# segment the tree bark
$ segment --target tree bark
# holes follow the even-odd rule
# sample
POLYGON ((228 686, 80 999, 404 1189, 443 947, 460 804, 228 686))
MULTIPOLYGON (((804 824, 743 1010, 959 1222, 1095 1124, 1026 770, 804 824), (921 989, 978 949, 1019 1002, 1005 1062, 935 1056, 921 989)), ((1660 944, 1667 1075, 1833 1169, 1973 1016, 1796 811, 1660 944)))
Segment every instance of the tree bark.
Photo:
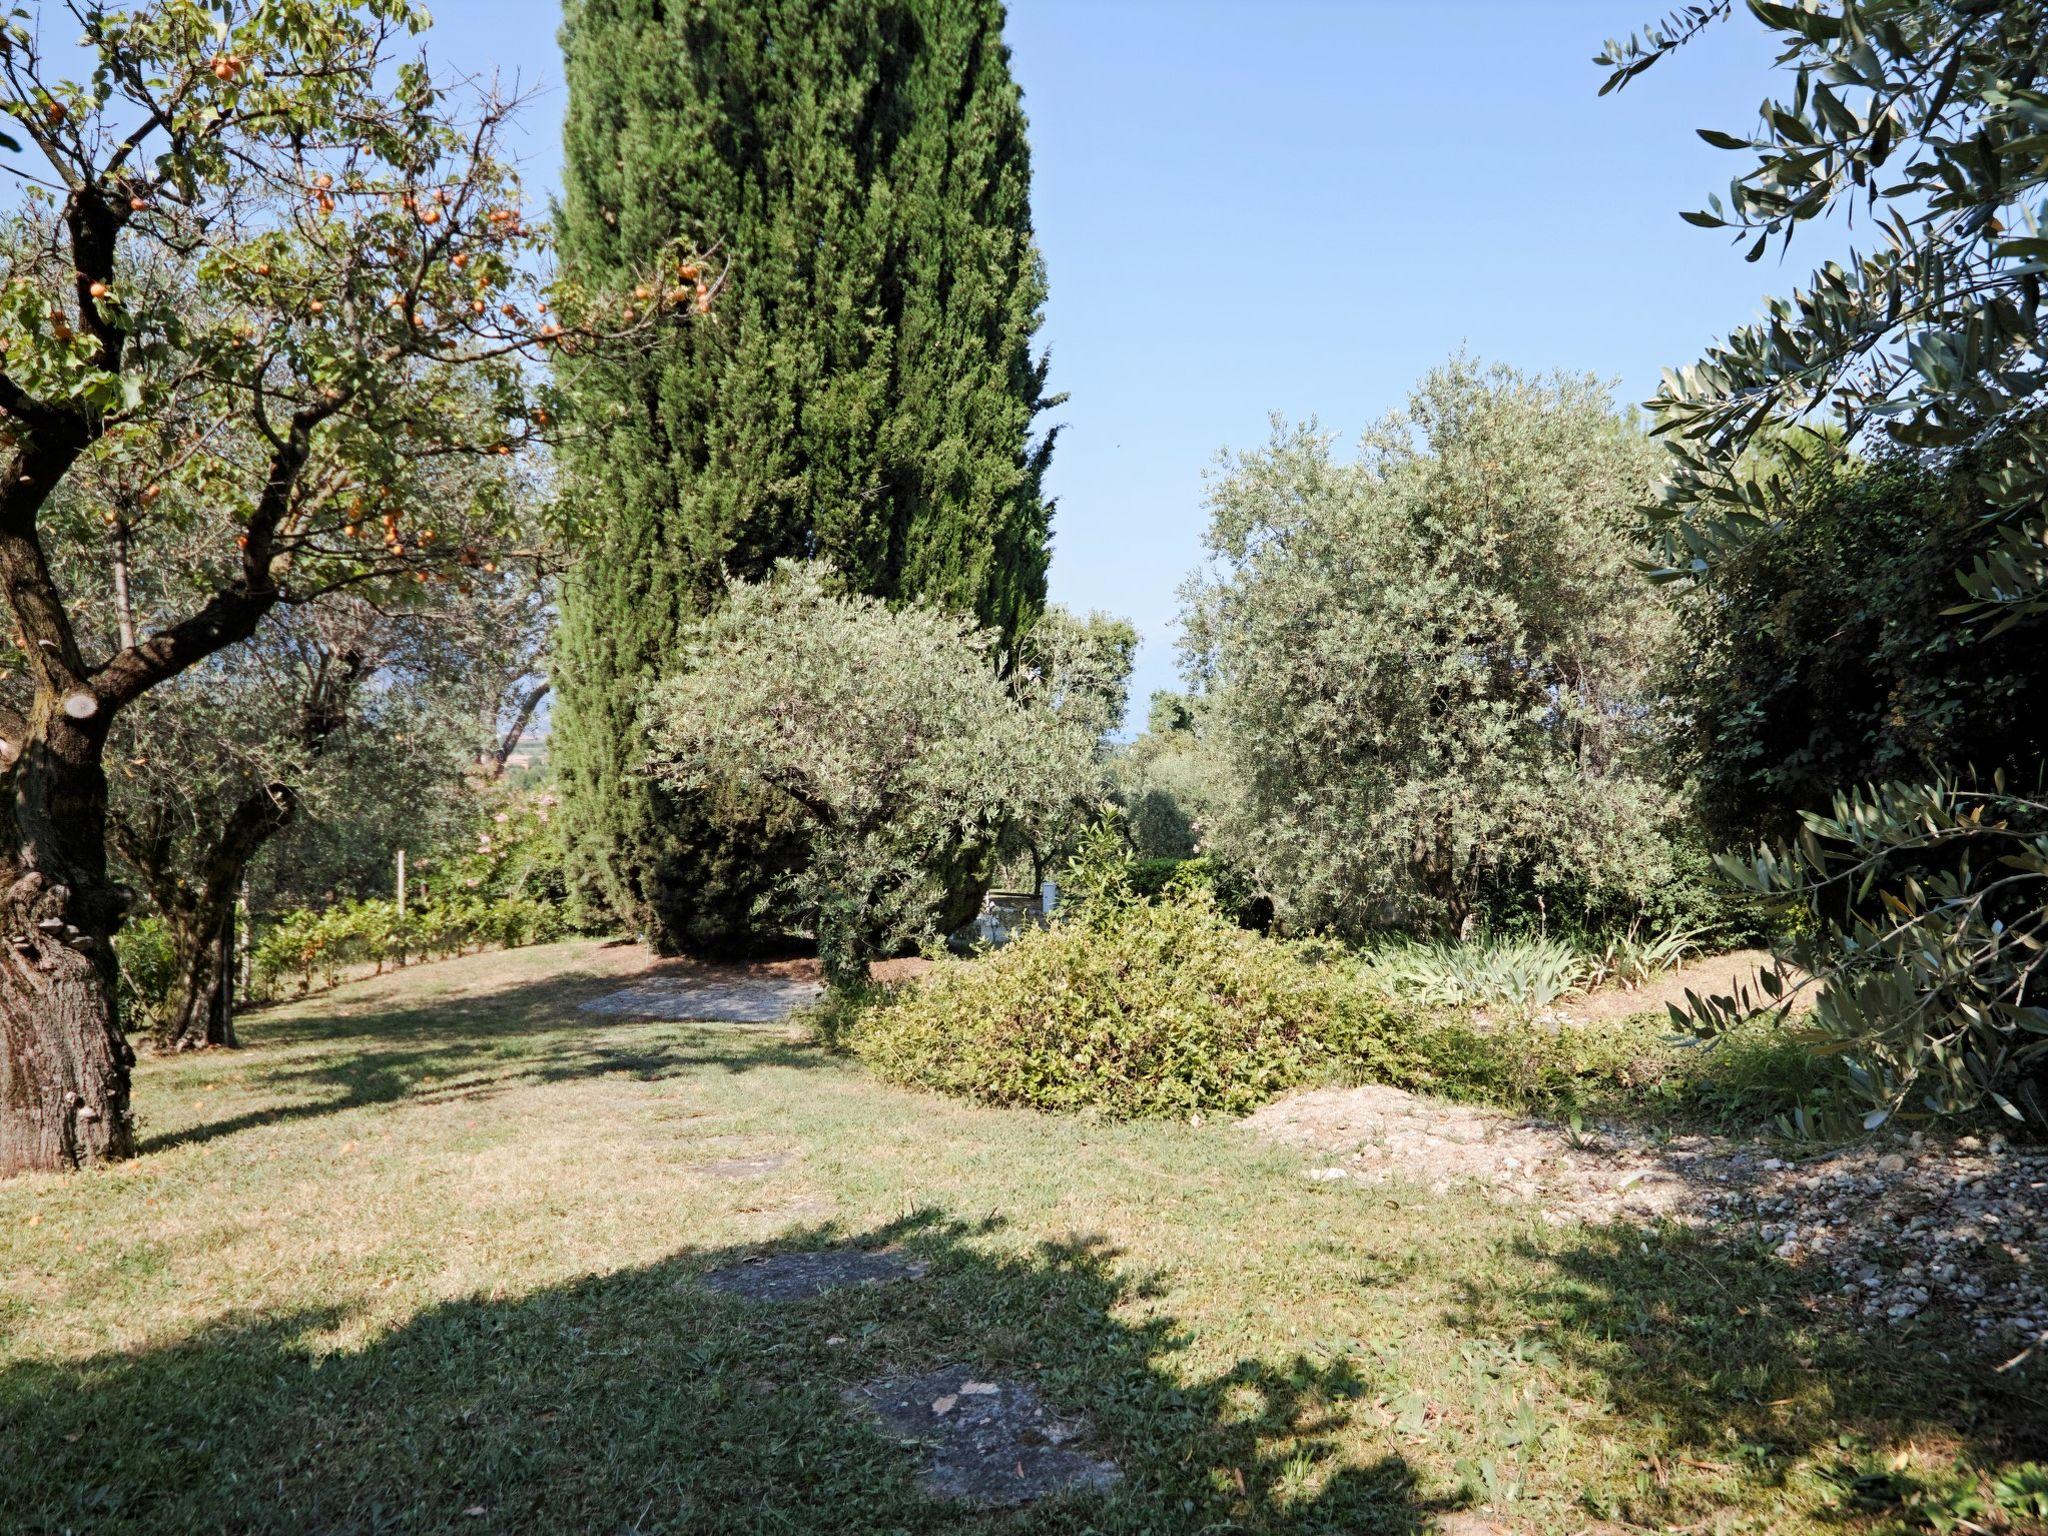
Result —
POLYGON ((522 697, 512 722, 498 746, 487 754, 487 778, 495 780, 502 776, 511 757, 522 741, 538 706, 551 688, 550 679, 543 679, 522 697))
POLYGON ((166 1028, 166 1044, 172 1049, 238 1048, 233 1021, 235 993, 235 925, 233 903, 207 927, 173 926, 173 942, 178 958, 178 979, 166 1028))
POLYGON ((184 886, 166 905, 177 963, 177 983, 172 995, 163 1039, 167 1048, 181 1050, 237 1046, 233 1025, 235 904, 249 864, 268 841, 292 822, 298 801, 291 787, 275 782, 251 792, 236 807, 203 862, 196 883, 184 886))
MULTIPOLYGON (((178 956, 178 982, 165 1033, 165 1045, 179 1050, 238 1045, 233 1030, 235 904, 252 860, 269 841, 291 824, 298 810, 299 790, 291 784, 274 780, 251 790, 237 803, 201 861, 195 881, 177 881, 161 870, 151 877, 152 894, 169 919, 178 956)), ((350 701, 365 672, 366 658, 351 649, 323 659, 300 706, 297 737, 311 752, 320 753, 346 720, 350 701)))
POLYGON ((113 937, 126 904, 126 894, 107 877, 102 837, 106 799, 96 719, 76 720, 43 701, 27 726, 9 786, 13 844, 1 869, 0 908, 0 1176, 31 1169, 67 1171, 131 1156, 134 1137, 127 1078, 134 1057, 120 1030, 113 937))

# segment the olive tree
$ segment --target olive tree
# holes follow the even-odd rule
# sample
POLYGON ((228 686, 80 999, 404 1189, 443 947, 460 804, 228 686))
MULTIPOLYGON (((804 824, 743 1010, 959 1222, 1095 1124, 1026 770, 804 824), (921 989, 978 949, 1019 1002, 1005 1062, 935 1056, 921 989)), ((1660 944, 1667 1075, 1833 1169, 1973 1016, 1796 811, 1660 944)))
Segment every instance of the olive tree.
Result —
MULTIPOLYGON (((2040 142, 2048 114, 2048 27, 2037 1, 1812 0, 1799 6, 1751 0, 1746 9, 1776 37, 1784 83, 1746 130, 1700 129, 1707 142, 1748 158, 1722 198, 1684 216, 1695 225, 1731 231, 1753 261, 1809 224, 1851 214, 1870 233, 1865 248, 1817 267, 1807 284, 1667 377, 1650 406, 1670 464, 1660 508, 1668 577, 1739 599, 1750 571, 1778 545, 1804 537, 1797 494, 1812 472, 1751 473, 1757 440, 1802 422, 1822 425, 1810 445, 1832 455, 1875 447, 1946 451, 1986 506, 1953 588, 1905 594, 1924 611, 1886 617, 1890 629, 1918 629, 1947 651, 1946 609, 1964 607, 1994 635, 2048 611, 2048 423, 2041 295, 2048 254, 2040 203, 2048 172, 2040 142)), ((1902 1110, 1952 1112, 1990 1102, 2012 1117, 2048 1126, 2048 993, 2037 978, 2048 909, 2048 825, 2032 772, 1979 777, 1954 761, 1911 782, 1837 787, 1831 807, 1806 807, 1796 837, 1726 866, 1758 891, 1802 914, 1788 955, 1806 974, 1751 994, 1691 1000, 1685 1019, 1710 1034, 1811 990, 1816 1036, 1848 1062, 1873 1126, 1902 1110)), ((1609 91, 1623 86, 1735 11, 1730 0, 1704 0, 1602 50, 1609 91)), ((1860 620, 1851 592, 1815 627, 1832 642, 1860 620)), ((1898 756, 1899 713, 1887 711, 1873 757, 1898 756)), ((1850 659, 1858 670, 1889 671, 1889 655, 1850 659)), ((2005 683, 1981 674, 1979 695, 2005 683)))
POLYGON ((439 821, 455 820, 484 739, 466 706, 489 662, 469 645, 449 645, 442 631, 448 608, 468 605, 472 598, 443 587, 440 604, 387 607, 348 592, 272 611, 253 634, 143 698, 115 724, 109 835, 115 852, 163 921, 173 974, 157 1020, 161 1045, 177 1049, 234 1045, 236 909, 256 861, 309 821, 380 827, 404 818, 419 848, 439 821))
MULTIPOLYGON (((516 182, 496 148, 512 104, 489 93, 447 92, 397 44, 427 21, 410 0, 155 0, 126 11, 78 6, 79 52, 48 53, 30 21, 0 25, 0 105, 25 147, 3 167, 26 183, 23 205, 0 244, 0 594, 13 624, 0 663, 0 1169, 66 1169, 125 1156, 134 1144, 112 940, 129 898, 108 871, 106 747, 115 719, 148 693, 250 636, 273 609, 332 591, 425 582, 480 560, 504 530, 463 526, 463 510, 416 496, 409 465, 511 451, 542 423, 530 399, 529 360, 595 342, 600 324, 575 294, 544 295, 516 182), (92 571, 115 589, 149 551, 143 523, 160 518, 218 519, 218 559, 163 622, 98 649, 79 623, 88 600, 59 577, 54 548, 87 497, 63 494, 91 479, 109 532, 92 571)), ((697 298, 647 284, 604 312, 603 326, 648 325, 697 298)))
MULTIPOLYGON (((1841 451, 1869 432, 1908 449, 1963 446, 2000 429, 1980 471, 1985 492, 2004 512, 1967 576, 1972 596, 1989 606, 2048 603, 2048 529, 2040 510, 2048 484, 2048 422, 2039 411, 2048 371, 2040 308, 2048 245, 2038 203, 2048 177, 2039 137, 2048 121, 2048 28, 2037 0, 1931 4, 1916 0, 1814 0, 1798 5, 1750 0, 1745 8, 1774 35, 1787 88, 1768 98, 1746 130, 1699 129, 1708 144, 1751 158, 1727 190, 1684 218, 1706 229, 1729 230, 1753 262, 1775 242, 1787 250, 1800 226, 1851 215, 1870 233, 1866 247, 1818 267, 1802 287, 1709 349, 1699 363, 1669 371, 1649 407, 1671 458, 1660 509, 1673 575, 1704 574, 1784 510, 1786 478, 1744 474, 1745 452, 1760 434, 1805 419, 1837 427, 1813 446, 1841 451)), ((1611 68, 1602 93, 1621 88, 1735 10, 1733 0, 1701 0, 1628 38, 1608 41, 1595 61, 1611 68)))
POLYGON ((1270 895, 1283 925, 1356 934, 1391 925, 1460 932, 1506 900, 1558 901, 1585 922, 1641 901, 1666 874, 1659 789, 1641 765, 1645 684, 1667 613, 1636 570, 1635 509, 1651 487, 1653 452, 1592 378, 1533 378, 1459 359, 1425 377, 1405 409, 1364 434, 1355 462, 1340 462, 1319 430, 1278 425, 1268 448, 1226 459, 1210 487, 1209 569, 1189 581, 1183 625, 1191 671, 1208 692, 1204 735, 1223 763, 1228 792, 1206 841, 1270 895))
POLYGON ((643 711, 650 772, 673 788, 712 800, 732 787, 785 804, 804 830, 807 857, 791 882, 794 903, 813 923, 828 979, 838 989, 859 986, 873 956, 935 934, 947 904, 949 878, 964 848, 993 850, 1022 839, 1041 847, 1102 799, 1099 692, 1083 686, 1047 688, 1056 672, 999 674, 993 636, 967 616, 925 604, 890 605, 839 589, 829 565, 783 562, 765 582, 731 584, 725 602, 687 631, 676 675, 652 690, 643 711), (1085 703, 1069 712, 1058 706, 1067 696, 1085 703))

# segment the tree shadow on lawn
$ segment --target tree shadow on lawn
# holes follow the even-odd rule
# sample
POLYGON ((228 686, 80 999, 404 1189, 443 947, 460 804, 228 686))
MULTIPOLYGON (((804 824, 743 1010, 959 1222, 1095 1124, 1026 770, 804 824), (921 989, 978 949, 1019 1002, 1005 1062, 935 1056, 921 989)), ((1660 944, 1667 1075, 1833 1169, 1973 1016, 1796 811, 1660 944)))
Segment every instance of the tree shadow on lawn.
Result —
POLYGON ((766 1249, 681 1251, 667 1260, 510 1299, 469 1299, 435 1306, 358 1350, 315 1354, 308 1341, 345 1319, 341 1306, 228 1321, 174 1346, 62 1364, 30 1361, 0 1370, 0 1529, 353 1533, 450 1531, 737 1532, 901 1531, 1419 1533, 1432 1519, 1404 1459, 1338 1467, 1335 1437, 1367 1385, 1350 1363, 1244 1361, 1210 1378, 1182 1384, 1167 1366, 1182 1340, 1173 1319, 1119 1315, 1149 1293, 1098 1239, 995 1255, 982 1243, 996 1223, 966 1224, 926 1212, 856 1236, 821 1226, 777 1248, 896 1244, 930 1266, 924 1276, 768 1307, 712 1292, 699 1277, 766 1249), (1123 1468, 1118 1486, 992 1515, 936 1503, 918 1489, 914 1452, 890 1442, 841 1396, 880 1374, 948 1365, 1035 1384, 1057 1411, 1091 1421, 1086 1448, 1123 1468))
MULTIPOLYGON (((220 1139, 243 1131, 404 1100, 419 1102, 480 1101, 508 1088, 618 1076, 651 1081, 691 1071, 741 1072, 768 1067, 811 1068, 830 1065, 829 1054, 792 1034, 786 1025, 700 1024, 609 1019, 578 1011, 578 1002, 620 985, 618 977, 573 973, 496 990, 375 1011, 353 1007, 256 1026, 250 1048, 201 1058, 244 1088, 277 1092, 285 1102, 142 1138, 139 1151, 146 1154, 220 1139), (337 1049, 308 1061, 303 1047, 330 1044, 337 1049)), ((150 1085, 145 1077, 140 1090, 146 1112, 150 1085)))
POLYGON ((1911 1486, 1890 1464, 1902 1448, 1939 1465, 1962 1457, 1977 1465, 2041 1457, 2048 1449, 2048 1373, 2038 1368, 1997 1369, 2014 1348, 1986 1349, 1963 1318, 1926 1313, 1904 1328, 1856 1317, 1836 1296, 1839 1278, 1779 1261, 1764 1241, 1669 1225, 1657 1229, 1620 1223, 1578 1228, 1560 1238, 1521 1239, 1510 1262, 1462 1285, 1463 1297, 1450 1323, 1471 1337, 1524 1333, 1532 1325, 1561 1360, 1601 1376, 1616 1417, 1655 1428, 1658 1451, 1646 1459, 1635 1498, 1616 1511, 1634 1524, 1666 1528, 1707 1516, 1738 1483, 1749 1489, 1780 1487, 1802 1466, 1834 1485, 1842 1516, 1852 1523, 1895 1507, 1911 1486))

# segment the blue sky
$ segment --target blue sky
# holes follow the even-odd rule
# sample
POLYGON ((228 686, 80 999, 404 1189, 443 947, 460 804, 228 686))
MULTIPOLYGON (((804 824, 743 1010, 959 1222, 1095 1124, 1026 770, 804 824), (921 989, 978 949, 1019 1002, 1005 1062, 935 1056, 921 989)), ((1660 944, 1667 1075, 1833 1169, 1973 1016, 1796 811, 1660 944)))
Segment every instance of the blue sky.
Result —
MULTIPOLYGON (((1175 685, 1175 589, 1201 556, 1203 473, 1220 449, 1264 442, 1269 412, 1316 418, 1346 438, 1399 403, 1416 377, 1458 348, 1526 368, 1589 371, 1616 382, 1619 399, 1646 399, 1663 367, 1682 363, 1806 272, 1813 253, 1747 266, 1721 236, 1684 225, 1677 215, 1723 185, 1738 160, 1699 141, 1695 127, 1746 128, 1767 88, 1770 52, 1761 29, 1740 15, 1617 95, 1597 98, 1602 72, 1589 62, 1604 37, 1637 28, 1664 0, 1011 0, 1009 37, 1032 126, 1035 213, 1052 291, 1044 333, 1056 386, 1069 393, 1050 481, 1058 501, 1051 585, 1055 601, 1132 618, 1146 639, 1133 689, 1136 719, 1151 688, 1175 685)), ((555 4, 524 0, 439 0, 430 49, 445 67, 518 74, 539 90, 527 126, 528 178, 553 186, 561 102, 555 4)))

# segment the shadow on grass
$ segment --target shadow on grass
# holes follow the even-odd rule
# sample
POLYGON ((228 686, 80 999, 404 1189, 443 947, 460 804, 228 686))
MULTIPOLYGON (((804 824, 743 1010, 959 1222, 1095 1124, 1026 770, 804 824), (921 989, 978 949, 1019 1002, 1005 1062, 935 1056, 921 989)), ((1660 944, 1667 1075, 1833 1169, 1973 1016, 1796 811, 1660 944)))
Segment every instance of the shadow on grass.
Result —
POLYGON ((2048 1371, 1996 1368, 2013 1350, 1984 1345, 1963 1318, 1927 1313, 1905 1327, 1860 1318, 1840 1303, 1838 1278, 1778 1261, 1763 1241, 1683 1228, 1617 1224, 1583 1228, 1561 1240, 1525 1240, 1482 1281, 1467 1280, 1451 1324, 1470 1337, 1490 1337, 1535 1328, 1564 1363, 1600 1375, 1614 1418, 1654 1429, 1634 1498, 1621 1498, 1611 1513, 1634 1524, 1668 1529, 1711 1514, 1722 1493, 1782 1486, 1801 1467, 1834 1486, 1831 1498, 1848 1524, 1892 1509, 1911 1488, 1911 1478, 1894 1476, 1893 1458, 1902 1450, 1936 1467, 1958 1459, 1979 1467, 2048 1455, 2048 1371))
POLYGON ((1123 1315, 1145 1292, 1095 1240, 1045 1246, 1027 1256, 989 1252, 991 1228, 923 1213, 863 1234, 820 1227, 780 1248, 897 1244, 930 1263, 925 1277, 769 1308, 711 1292, 697 1277, 758 1250, 682 1251, 664 1261, 510 1299, 469 1299, 434 1307, 356 1351, 316 1353, 311 1339, 344 1319, 339 1307, 230 1321, 175 1346, 57 1365, 32 1361, 0 1371, 0 1528, 11 1530, 422 1532, 1220 1531, 1418 1533, 1432 1521, 1408 1464, 1392 1455, 1367 1466, 1336 1466, 1334 1436, 1367 1383, 1350 1364, 1244 1362, 1211 1378, 1182 1383, 1168 1366, 1181 1341, 1172 1319, 1123 1315), (1090 1450, 1122 1466, 1120 1486, 992 1516, 934 1503, 918 1489, 914 1453, 887 1441, 841 1398, 844 1389, 885 1373, 948 1364, 1035 1383, 1056 1408, 1091 1420, 1090 1450))
POLYGON ((230 1054, 219 1064, 246 1087, 277 1092, 285 1102, 141 1139, 141 1154, 218 1140, 248 1130, 394 1102, 480 1101, 510 1087, 620 1076, 652 1081, 687 1071, 741 1072, 766 1067, 810 1068, 830 1065, 830 1056, 775 1025, 666 1023, 609 1017, 582 1011, 577 1004, 623 985, 620 977, 570 972, 483 993, 361 1011, 345 993, 334 1010, 262 1023, 246 1031, 253 1048, 230 1054), (331 1044, 341 1049, 308 1062, 291 1048, 331 1044))

